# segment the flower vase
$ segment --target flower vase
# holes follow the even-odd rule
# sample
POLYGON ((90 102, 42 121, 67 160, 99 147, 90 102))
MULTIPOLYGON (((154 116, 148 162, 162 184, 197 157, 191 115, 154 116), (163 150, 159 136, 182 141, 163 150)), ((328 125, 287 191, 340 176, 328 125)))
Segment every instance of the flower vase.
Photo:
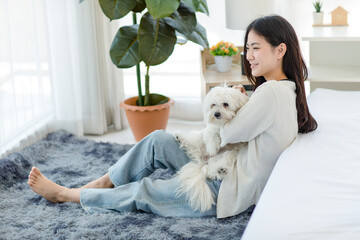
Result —
POLYGON ((232 56, 214 56, 216 67, 218 72, 229 72, 231 70, 232 62, 232 56))

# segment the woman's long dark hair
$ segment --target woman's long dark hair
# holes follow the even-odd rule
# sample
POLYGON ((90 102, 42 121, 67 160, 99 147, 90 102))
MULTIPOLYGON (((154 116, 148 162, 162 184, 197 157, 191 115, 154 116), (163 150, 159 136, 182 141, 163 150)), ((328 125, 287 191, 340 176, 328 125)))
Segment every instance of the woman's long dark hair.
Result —
MULTIPOLYGON (((298 132, 303 133, 307 133, 313 131, 317 128, 317 123, 310 113, 307 104, 305 92, 304 81, 308 76, 308 71, 300 50, 298 39, 295 31, 289 22, 281 16, 274 15, 259 18, 253 21, 248 27, 246 31, 244 45, 244 58, 247 52, 246 46, 249 32, 252 30, 260 36, 264 37, 267 42, 274 47, 276 47, 282 43, 286 43, 287 50, 284 56, 282 65, 284 73, 288 78, 294 80, 296 85, 296 95, 297 93, 296 102, 298 126, 298 132)), ((249 62, 245 60, 244 63, 245 72, 250 82, 254 85, 255 89, 263 83, 267 81, 263 76, 255 77, 251 74, 251 70, 249 62)))

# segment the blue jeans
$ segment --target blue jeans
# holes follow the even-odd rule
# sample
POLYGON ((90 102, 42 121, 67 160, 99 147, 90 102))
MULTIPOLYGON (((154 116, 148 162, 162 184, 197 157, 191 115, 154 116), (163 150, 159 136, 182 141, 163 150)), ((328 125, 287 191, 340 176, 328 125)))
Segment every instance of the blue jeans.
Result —
MULTIPOLYGON (((116 188, 102 189, 83 189, 80 193, 80 203, 84 210, 89 213, 115 211, 123 212, 140 210, 163 216, 186 217, 195 217, 216 216, 216 204, 210 210, 203 212, 194 210, 188 205, 184 194, 180 196, 176 196, 176 190, 180 185, 180 181, 176 177, 166 180, 158 179, 154 180, 148 177, 152 173, 159 168, 166 169, 170 169, 175 172, 191 160, 179 146, 173 135, 161 130, 150 134, 134 146, 109 169, 109 177, 116 188)), ((218 192, 221 182, 217 180, 208 180, 208 184, 214 194, 216 202, 218 192)))

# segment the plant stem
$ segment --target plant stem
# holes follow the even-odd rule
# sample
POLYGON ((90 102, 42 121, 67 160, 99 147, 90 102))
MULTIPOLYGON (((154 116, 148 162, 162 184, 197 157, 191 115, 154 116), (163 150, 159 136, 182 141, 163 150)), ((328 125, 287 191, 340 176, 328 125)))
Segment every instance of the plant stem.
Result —
MULTIPOLYGON (((136 65, 137 87, 138 89, 138 102, 139 106, 144 106, 144 101, 142 93, 141 80, 140 68, 140 64, 138 62, 136 65)), ((133 24, 137 24, 136 14, 137 13, 133 12, 133 24)))
POLYGON ((149 106, 151 105, 150 98, 149 82, 149 67, 151 66, 147 66, 147 69, 145 77, 145 99, 144 106, 149 106))
POLYGON ((139 62, 136 66, 137 83, 138 91, 138 98, 139 106, 144 106, 144 101, 142 93, 141 81, 140 70, 139 62))

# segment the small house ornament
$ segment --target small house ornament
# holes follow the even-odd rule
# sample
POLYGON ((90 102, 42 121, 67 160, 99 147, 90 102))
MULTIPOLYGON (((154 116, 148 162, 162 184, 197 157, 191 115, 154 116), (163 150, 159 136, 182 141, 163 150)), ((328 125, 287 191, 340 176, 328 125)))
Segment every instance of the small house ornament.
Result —
POLYGON ((347 18, 348 14, 348 11, 347 11, 343 8, 340 6, 339 6, 331 12, 331 17, 332 21, 331 25, 338 26, 348 26, 347 18))

